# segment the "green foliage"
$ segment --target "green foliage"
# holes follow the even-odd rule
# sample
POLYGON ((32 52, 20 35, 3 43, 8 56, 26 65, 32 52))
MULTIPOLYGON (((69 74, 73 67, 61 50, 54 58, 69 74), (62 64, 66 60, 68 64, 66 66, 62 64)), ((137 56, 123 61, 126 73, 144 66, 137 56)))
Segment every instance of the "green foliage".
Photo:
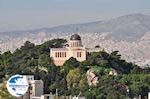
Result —
POLYGON ((94 66, 90 68, 95 72, 93 73, 99 76, 105 75, 109 74, 110 70, 110 68, 101 67, 97 66, 94 66))
MULTIPOLYGON (((49 56, 49 49, 55 47, 55 48, 62 47, 66 41, 67 40, 59 39, 54 39, 49 41, 48 41, 40 45, 36 45, 28 41, 19 49, 12 53, 8 51, 2 54, 0 54, 0 82, 4 82, 3 80, 8 79, 5 77, 8 77, 14 74, 34 75, 36 80, 37 79, 42 79, 44 82, 44 93, 50 93, 50 92, 54 93, 57 88, 59 96, 60 95, 77 95, 79 94, 88 98, 89 99, 126 99, 130 97, 135 97, 139 95, 139 93, 143 97, 147 95, 147 94, 150 90, 150 68, 148 68, 142 69, 136 66, 135 64, 126 62, 126 61, 121 59, 121 55, 117 51, 113 51, 113 52, 109 54, 103 50, 104 51, 89 53, 86 60, 82 62, 78 62, 75 58, 71 57, 70 59, 65 62, 63 67, 58 67, 54 65, 53 61, 49 56), (98 84, 95 86, 89 86, 87 82, 86 72, 90 69, 93 69, 94 73, 98 78, 98 84), (119 75, 113 76, 108 75, 111 69, 116 70, 118 74, 119 75)), ((1 90, 0 92, 0 96, 6 97, 8 95, 9 97, 7 90, 5 94, 1 93, 1 90)), ((7 98, 9 99, 13 99, 12 96, 11 98, 7 98)))
POLYGON ((77 69, 70 70, 66 77, 67 83, 69 88, 76 88, 78 85, 80 81, 81 77, 81 73, 79 68, 75 68, 77 69))
POLYGON ((71 69, 73 69, 79 66, 79 62, 76 60, 77 59, 72 57, 64 63, 63 67, 63 71, 64 75, 67 75, 71 69))
POLYGON ((2 85, 0 87, 0 99, 16 99, 14 97, 9 94, 4 84, 5 83, 1 83, 2 85))
POLYGON ((134 66, 134 67, 131 71, 132 74, 141 74, 141 73, 145 74, 149 74, 150 72, 150 67, 147 67, 143 69, 137 66, 134 66))
POLYGON ((42 53, 39 57, 38 61, 38 65, 44 67, 50 66, 49 65, 50 59, 49 55, 43 54, 42 53))
POLYGON ((122 75, 122 78, 120 80, 121 83, 127 85, 129 87, 130 93, 130 97, 138 96, 139 95, 146 96, 147 94, 150 90, 150 74, 130 74, 128 75, 122 75))

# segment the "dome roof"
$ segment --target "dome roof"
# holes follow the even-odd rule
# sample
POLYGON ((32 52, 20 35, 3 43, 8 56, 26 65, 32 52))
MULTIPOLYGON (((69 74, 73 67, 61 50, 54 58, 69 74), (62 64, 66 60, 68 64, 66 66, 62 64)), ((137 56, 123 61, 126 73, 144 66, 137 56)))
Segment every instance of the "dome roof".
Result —
POLYGON ((70 40, 81 40, 81 37, 77 34, 75 34, 71 36, 70 40))

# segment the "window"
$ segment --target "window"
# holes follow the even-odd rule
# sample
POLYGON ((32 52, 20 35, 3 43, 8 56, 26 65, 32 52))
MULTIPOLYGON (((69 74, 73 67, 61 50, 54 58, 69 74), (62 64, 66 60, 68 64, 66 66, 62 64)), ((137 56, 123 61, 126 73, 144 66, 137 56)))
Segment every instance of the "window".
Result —
POLYGON ((66 51, 64 54, 64 57, 66 57, 66 51))
POLYGON ((81 52, 77 52, 77 57, 81 57, 81 52))
POLYGON ((81 56, 81 51, 79 54, 80 58, 81 56))
POLYGON ((60 53, 58 51, 58 57, 60 57, 60 53))
POLYGON ((66 57, 66 52, 55 52, 55 56, 56 58, 61 57, 66 57))
POLYGON ((60 57, 62 57, 62 52, 60 52, 60 57))
POLYGON ((55 57, 57 57, 58 56, 56 51, 55 53, 55 57))
POLYGON ((66 57, 66 52, 62 52, 62 57, 66 57))

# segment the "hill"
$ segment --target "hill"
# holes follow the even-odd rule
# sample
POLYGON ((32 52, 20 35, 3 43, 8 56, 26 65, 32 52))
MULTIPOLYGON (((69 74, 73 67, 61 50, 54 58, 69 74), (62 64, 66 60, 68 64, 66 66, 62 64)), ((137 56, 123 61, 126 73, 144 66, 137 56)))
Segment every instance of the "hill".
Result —
POLYGON ((104 20, 93 22, 78 24, 71 24, 48 28, 44 28, 32 30, 19 31, 5 32, 0 32, 0 47, 3 52, 7 50, 9 50, 14 51, 15 49, 20 47, 24 42, 28 40, 36 44, 40 44, 51 39, 60 37, 65 39, 70 37, 73 33, 79 33, 83 39, 83 44, 87 47, 93 47, 97 45, 99 45, 103 48, 107 50, 109 52, 113 50, 119 50, 123 57, 129 61, 131 61, 143 66, 148 65, 150 64, 150 51, 149 53, 150 48, 149 43, 150 45, 150 16, 145 15, 141 14, 129 14, 131 15, 126 15, 111 19, 107 20, 104 20))
POLYGON ((126 62, 125 60, 121 59, 121 55, 116 51, 111 52, 110 54, 104 51, 96 52, 91 53, 87 55, 87 60, 82 62, 78 62, 75 58, 72 57, 66 61, 62 67, 58 67, 53 64, 53 60, 49 57, 49 47, 53 48, 62 47, 67 41, 63 39, 54 39, 44 43, 40 45, 36 45, 28 41, 26 41, 24 45, 19 49, 15 50, 12 54, 10 51, 0 54, 0 97, 7 99, 15 99, 6 91, 5 81, 11 76, 16 74, 27 75, 34 75, 36 81, 40 79, 44 81, 44 94, 48 94, 51 92, 54 94, 58 89, 58 95, 76 96, 80 94, 80 95, 85 97, 89 99, 116 99, 117 96, 118 99, 122 99, 138 97, 139 93, 142 97, 142 98, 146 97, 150 89, 150 85, 149 81, 150 75, 150 68, 143 69, 139 67, 132 63, 126 62), (93 72, 94 77, 89 75, 89 71, 93 72), (110 74, 111 71, 116 71, 115 75, 112 73, 110 74), (92 82, 96 80, 95 84, 92 82), (90 77, 93 77, 90 81, 90 77), (89 81, 93 83, 89 84, 89 81))

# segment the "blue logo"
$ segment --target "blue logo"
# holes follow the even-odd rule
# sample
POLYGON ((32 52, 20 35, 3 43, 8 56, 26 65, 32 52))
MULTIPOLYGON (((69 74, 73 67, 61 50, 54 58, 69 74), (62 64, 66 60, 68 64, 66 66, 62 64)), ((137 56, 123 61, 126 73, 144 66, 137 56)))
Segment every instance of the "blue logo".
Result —
POLYGON ((26 78, 26 76, 18 75, 13 75, 15 76, 10 77, 8 81, 7 82, 7 88, 9 93, 14 96, 19 97, 23 96, 27 91, 29 86, 28 82, 26 78))

